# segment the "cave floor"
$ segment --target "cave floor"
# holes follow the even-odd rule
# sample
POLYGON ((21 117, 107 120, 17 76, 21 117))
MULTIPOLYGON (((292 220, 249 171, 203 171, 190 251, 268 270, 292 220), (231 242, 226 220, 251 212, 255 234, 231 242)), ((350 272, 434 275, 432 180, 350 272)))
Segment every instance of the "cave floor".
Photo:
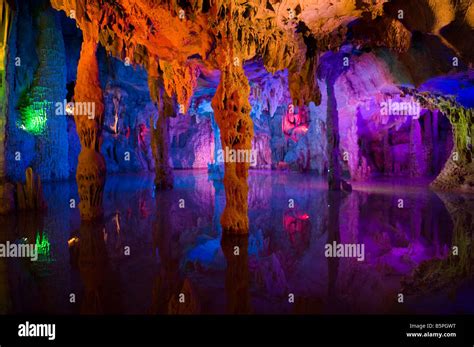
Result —
POLYGON ((43 185, 48 208, 44 216, 28 214, 0 217, 2 242, 37 242, 40 252, 37 262, 22 258, 0 258, 0 307, 3 313, 51 313, 55 314, 110 313, 142 314, 171 312, 172 301, 184 292, 187 307, 195 313, 360 313, 474 313, 474 281, 468 275, 455 283, 443 284, 444 272, 431 276, 433 283, 422 280, 420 286, 407 285, 407 277, 424 261, 445 259, 453 244, 454 224, 440 196, 428 189, 429 180, 397 179, 380 179, 369 183, 355 184, 352 194, 341 194, 339 210, 339 234, 328 233, 328 212, 337 206, 329 206, 325 180, 310 174, 268 171, 249 171, 249 226, 248 249, 240 249, 234 260, 222 251, 219 218, 226 203, 223 183, 209 181, 207 171, 175 171, 175 188, 161 193, 153 190, 153 177, 133 175, 107 177, 104 197, 104 221, 93 225, 81 226, 78 208, 74 204, 78 199, 75 181, 43 185), (325 244, 333 242, 364 245, 364 259, 325 256, 325 244), (399 303, 399 293, 404 293, 403 304, 399 303))

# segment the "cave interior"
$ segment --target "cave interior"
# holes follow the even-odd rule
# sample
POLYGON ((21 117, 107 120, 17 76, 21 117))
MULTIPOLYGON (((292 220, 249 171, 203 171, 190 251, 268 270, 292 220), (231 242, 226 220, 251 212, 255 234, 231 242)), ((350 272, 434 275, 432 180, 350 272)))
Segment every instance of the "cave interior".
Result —
POLYGON ((1 0, 0 11, 0 242, 32 242, 40 246, 42 267, 0 258, 0 312, 154 313, 256 312, 274 313, 375 312, 473 312, 474 266, 473 234, 474 224, 474 2, 467 0, 113 0, 1 0), (364 259, 326 257, 324 247, 332 242, 365 245, 364 259), (73 307, 59 301, 72 286, 80 292, 80 305, 73 307), (401 293, 410 298, 429 293, 427 300, 412 300, 402 309, 395 298, 401 293), (183 306, 178 300, 179 292, 191 297, 183 306), (288 292, 294 294, 295 303, 288 304, 288 292), (65 273, 78 274, 72 279, 60 277, 65 273), (129 302, 122 298, 126 293, 134 292, 129 302))

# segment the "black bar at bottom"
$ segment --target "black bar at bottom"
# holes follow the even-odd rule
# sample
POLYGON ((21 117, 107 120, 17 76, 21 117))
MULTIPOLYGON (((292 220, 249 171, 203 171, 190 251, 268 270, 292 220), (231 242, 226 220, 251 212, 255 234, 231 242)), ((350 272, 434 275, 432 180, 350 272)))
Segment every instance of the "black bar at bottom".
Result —
POLYGON ((44 345, 91 344, 138 345, 143 344, 226 344, 230 343, 247 344, 313 344, 338 344, 353 345, 362 344, 387 345, 474 346, 474 316, 404 316, 400 315, 380 316, 367 315, 359 316, 340 315, 334 316, 275 316, 263 315, 233 316, 229 315, 219 316, 206 315, 200 316, 32 316, 0 316, 0 346, 40 344, 44 345), (27 322, 38 324, 55 324, 55 340, 50 340, 46 337, 19 337, 19 325, 27 322))

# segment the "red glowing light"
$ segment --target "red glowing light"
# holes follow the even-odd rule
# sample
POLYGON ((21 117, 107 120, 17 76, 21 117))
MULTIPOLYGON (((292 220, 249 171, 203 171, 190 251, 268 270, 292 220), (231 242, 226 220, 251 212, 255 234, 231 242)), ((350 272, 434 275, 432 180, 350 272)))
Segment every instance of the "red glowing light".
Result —
POLYGON ((290 138, 297 143, 299 136, 304 134, 308 131, 309 119, 307 111, 302 107, 297 114, 290 112, 286 113, 282 120, 282 130, 286 138, 290 138))

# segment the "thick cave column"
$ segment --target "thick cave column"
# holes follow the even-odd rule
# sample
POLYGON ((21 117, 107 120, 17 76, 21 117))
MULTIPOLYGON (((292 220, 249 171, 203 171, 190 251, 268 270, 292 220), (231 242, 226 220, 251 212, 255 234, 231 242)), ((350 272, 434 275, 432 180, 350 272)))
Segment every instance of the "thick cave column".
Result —
POLYGON ((54 180, 67 179, 69 175, 67 122, 65 113, 57 114, 55 104, 66 99, 66 54, 60 25, 56 12, 52 8, 40 13, 38 17, 39 35, 36 49, 39 61, 39 65, 35 75, 32 89, 28 92, 31 98, 27 106, 21 110, 23 122, 26 131, 35 135, 35 155, 33 161, 30 165, 42 180, 54 180))
MULTIPOLYGON (((212 101, 215 118, 220 130, 223 151, 244 151, 250 154, 253 135, 253 123, 250 115, 251 107, 249 101, 250 87, 242 65, 234 63, 239 61, 238 57, 234 57, 232 49, 223 49, 218 55, 221 68, 220 82, 212 101)), ((239 233, 244 234, 248 233, 248 170, 250 165, 249 161, 243 162, 233 162, 225 160, 224 184, 226 195, 226 205, 220 221, 224 232, 239 233)))
POLYGON ((87 103, 81 105, 88 105, 93 106, 95 111, 93 117, 77 113, 75 108, 74 115, 77 131, 81 145, 81 151, 79 155, 76 176, 80 200, 79 207, 82 220, 91 220, 99 217, 103 215, 102 199, 105 182, 106 168, 104 158, 100 151, 102 140, 103 112, 104 112, 103 96, 99 80, 99 72, 96 54, 97 46, 97 37, 91 36, 90 32, 84 31, 84 39, 81 50, 77 73, 77 79, 75 89, 75 106, 79 103, 87 103))
POLYGON ((155 162, 155 187, 160 190, 173 188, 173 172, 169 163, 170 151, 170 141, 169 128, 170 118, 174 113, 174 103, 172 97, 168 96, 164 88, 157 75, 153 74, 150 68, 149 73, 149 80, 148 80, 151 97, 158 110, 158 119, 155 125, 152 119, 151 122, 151 141, 152 151, 155 162))

